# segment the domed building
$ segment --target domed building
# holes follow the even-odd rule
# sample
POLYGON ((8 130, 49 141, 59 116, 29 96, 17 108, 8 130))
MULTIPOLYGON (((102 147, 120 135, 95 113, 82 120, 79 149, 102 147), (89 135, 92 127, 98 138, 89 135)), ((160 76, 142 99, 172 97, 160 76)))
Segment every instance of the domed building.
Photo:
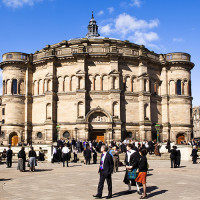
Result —
POLYGON ((92 14, 88 27, 88 32, 85 38, 74 39, 47 46, 41 50, 31 54, 16 52, 11 52, 3 54, 3 60, 0 64, 3 74, 2 117, 2 133, 0 138, 5 145, 11 143, 15 146, 18 142, 50 144, 60 138, 75 138, 92 140, 96 139, 108 142, 113 139, 120 140, 127 138, 135 139, 140 141, 156 139, 157 135, 155 125, 159 123, 159 141, 169 140, 173 141, 190 140, 192 131, 192 124, 191 115, 192 107, 191 84, 191 69, 195 66, 190 60, 190 55, 186 53, 157 54, 141 45, 115 39, 101 37, 98 32, 98 27, 92 14))

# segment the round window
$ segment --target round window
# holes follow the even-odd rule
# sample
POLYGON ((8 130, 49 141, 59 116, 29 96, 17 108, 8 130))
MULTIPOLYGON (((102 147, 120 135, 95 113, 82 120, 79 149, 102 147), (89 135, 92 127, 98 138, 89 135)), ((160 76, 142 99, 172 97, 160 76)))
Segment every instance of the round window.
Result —
POLYGON ((42 138, 42 133, 40 132, 38 132, 37 135, 38 138, 42 138))
POLYGON ((65 138, 69 138, 70 136, 69 132, 67 131, 63 133, 63 137, 65 138))

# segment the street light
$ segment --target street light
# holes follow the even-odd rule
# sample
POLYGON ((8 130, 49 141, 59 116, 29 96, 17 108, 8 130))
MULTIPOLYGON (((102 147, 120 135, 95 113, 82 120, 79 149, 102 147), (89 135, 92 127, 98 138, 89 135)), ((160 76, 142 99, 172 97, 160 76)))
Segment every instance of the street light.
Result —
POLYGON ((159 139, 159 132, 160 126, 161 125, 157 124, 155 126, 157 133, 157 143, 159 139))
POLYGON ((78 128, 76 126, 75 130, 76 136, 76 142, 77 140, 77 134, 78 128))

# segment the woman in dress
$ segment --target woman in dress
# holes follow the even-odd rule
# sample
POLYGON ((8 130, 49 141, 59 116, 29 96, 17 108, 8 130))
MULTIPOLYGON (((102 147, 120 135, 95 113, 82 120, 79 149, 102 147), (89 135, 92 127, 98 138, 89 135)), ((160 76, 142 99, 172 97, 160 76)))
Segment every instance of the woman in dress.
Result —
POLYGON ((29 161, 30 169, 29 170, 33 172, 34 170, 35 172, 36 158, 36 152, 35 152, 33 147, 29 148, 31 149, 29 152, 29 161))
POLYGON ((139 168, 137 170, 138 175, 136 179, 134 180, 138 183, 139 183, 143 185, 143 195, 139 198, 142 199, 147 199, 146 188, 146 180, 148 168, 147 160, 146 156, 147 152, 146 149, 141 149, 139 152, 139 153, 141 156, 139 163, 139 168))
POLYGON ((24 172, 25 170, 25 166, 26 156, 25 149, 26 148, 22 147, 18 154, 18 165, 17 169, 21 171, 19 172, 24 172))
MULTIPOLYGON (((135 171, 136 173, 136 170, 138 167, 140 156, 138 152, 138 151, 132 149, 132 145, 130 144, 128 144, 126 148, 127 150, 125 158, 126 171, 124 179, 124 183, 128 185, 128 192, 126 193, 131 193, 131 186, 136 186, 136 184, 135 179, 130 177, 130 176, 127 175, 131 173, 127 173, 130 172, 131 172, 135 171)), ((137 185, 137 191, 139 194, 139 188, 137 185)))

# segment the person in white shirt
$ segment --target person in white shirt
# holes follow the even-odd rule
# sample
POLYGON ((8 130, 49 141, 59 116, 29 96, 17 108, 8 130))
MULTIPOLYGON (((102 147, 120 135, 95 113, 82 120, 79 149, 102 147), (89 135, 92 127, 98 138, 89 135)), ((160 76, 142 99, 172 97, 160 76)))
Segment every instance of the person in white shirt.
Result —
POLYGON ((68 166, 69 156, 69 147, 68 149, 67 144, 65 144, 62 150, 63 162, 63 167, 65 167, 65 162, 67 162, 67 167, 70 167, 68 166))

